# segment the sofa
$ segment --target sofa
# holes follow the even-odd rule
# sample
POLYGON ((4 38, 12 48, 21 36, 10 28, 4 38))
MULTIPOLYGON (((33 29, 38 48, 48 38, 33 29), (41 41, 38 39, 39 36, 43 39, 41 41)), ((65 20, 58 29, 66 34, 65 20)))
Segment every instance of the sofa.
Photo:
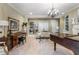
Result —
POLYGON ((36 36, 36 38, 44 38, 49 39, 50 37, 50 32, 46 31, 42 31, 44 32, 38 32, 36 36))

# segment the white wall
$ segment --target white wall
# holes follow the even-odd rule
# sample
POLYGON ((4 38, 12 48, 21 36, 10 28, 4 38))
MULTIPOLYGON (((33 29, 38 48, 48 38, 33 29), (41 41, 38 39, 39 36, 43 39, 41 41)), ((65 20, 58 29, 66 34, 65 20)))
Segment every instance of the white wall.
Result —
MULTIPOLYGON (((23 17, 24 16, 19 13, 14 9, 12 7, 5 3, 0 3, 0 20, 4 20, 8 21, 8 17, 9 17, 19 20, 19 32, 22 28, 22 24, 25 20, 25 18, 23 17)), ((6 32, 5 36, 7 33, 8 28, 7 27, 5 32, 6 32)), ((1 30, 3 29, 1 28, 0 28, 1 30)), ((3 30, 4 32, 4 29, 3 30)), ((3 33, 2 32, 2 34, 3 34, 3 33)))
POLYGON ((51 26, 52 32, 58 32, 58 20, 51 20, 51 26))
POLYGON ((73 30, 73 34, 77 35, 79 32, 79 25, 73 25, 72 32, 73 30))

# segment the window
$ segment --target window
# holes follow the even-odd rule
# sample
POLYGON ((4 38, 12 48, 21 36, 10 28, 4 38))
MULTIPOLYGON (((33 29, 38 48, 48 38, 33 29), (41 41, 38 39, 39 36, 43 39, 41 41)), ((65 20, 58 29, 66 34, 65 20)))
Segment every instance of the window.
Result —
POLYGON ((39 23, 39 31, 48 31, 48 23, 47 22, 45 23, 39 23))

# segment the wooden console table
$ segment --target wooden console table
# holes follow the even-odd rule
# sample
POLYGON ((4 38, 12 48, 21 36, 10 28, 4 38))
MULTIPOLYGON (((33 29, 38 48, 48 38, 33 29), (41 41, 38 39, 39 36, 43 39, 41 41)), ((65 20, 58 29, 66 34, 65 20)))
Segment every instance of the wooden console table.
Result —
POLYGON ((24 32, 17 32, 12 35, 13 37, 13 47, 17 45, 18 45, 19 40, 18 40, 20 35, 24 35, 26 39, 26 33, 24 32))
POLYGON ((6 41, 8 48, 9 51, 14 47, 17 45, 18 45, 19 40, 18 39, 20 38, 17 38, 21 35, 25 35, 26 38, 26 33, 24 32, 15 32, 17 33, 12 33, 11 36, 8 36, 7 43, 6 41))
POLYGON ((79 36, 67 34, 61 33, 51 33, 50 36, 50 41, 51 39, 54 43, 54 51, 56 51, 56 43, 57 43, 73 51, 75 55, 79 55, 79 37, 78 39, 79 36), (76 37, 77 37, 77 38, 76 39, 76 37))

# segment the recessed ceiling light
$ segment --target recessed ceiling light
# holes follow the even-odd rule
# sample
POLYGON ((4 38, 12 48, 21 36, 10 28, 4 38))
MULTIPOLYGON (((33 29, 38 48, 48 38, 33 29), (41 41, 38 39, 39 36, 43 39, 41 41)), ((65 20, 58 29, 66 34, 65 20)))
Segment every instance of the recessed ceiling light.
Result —
POLYGON ((34 13, 30 12, 29 14, 32 15, 34 13))

